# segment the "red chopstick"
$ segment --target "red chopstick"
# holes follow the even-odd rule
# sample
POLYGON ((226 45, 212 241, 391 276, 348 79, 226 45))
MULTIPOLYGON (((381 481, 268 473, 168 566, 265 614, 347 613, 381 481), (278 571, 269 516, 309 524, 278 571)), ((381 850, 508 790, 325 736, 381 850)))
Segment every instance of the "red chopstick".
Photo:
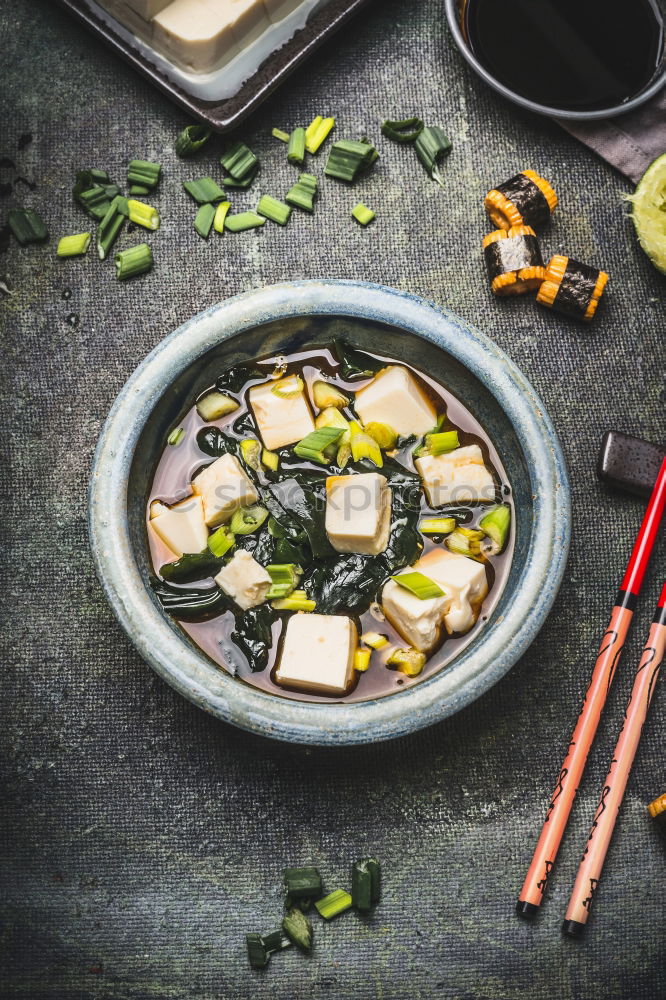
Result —
POLYGON ((574 885, 563 925, 563 931, 570 936, 579 937, 583 932, 598 885, 605 859, 640 739, 666 648, 666 582, 660 596, 652 626, 638 666, 625 714, 623 725, 615 748, 574 885))
POLYGON ((666 502, 666 457, 661 466, 622 581, 608 627, 602 639, 589 686, 563 762, 534 854, 516 906, 516 912, 523 917, 535 917, 542 901, 587 759, 632 619, 637 600, 663 515, 666 502))

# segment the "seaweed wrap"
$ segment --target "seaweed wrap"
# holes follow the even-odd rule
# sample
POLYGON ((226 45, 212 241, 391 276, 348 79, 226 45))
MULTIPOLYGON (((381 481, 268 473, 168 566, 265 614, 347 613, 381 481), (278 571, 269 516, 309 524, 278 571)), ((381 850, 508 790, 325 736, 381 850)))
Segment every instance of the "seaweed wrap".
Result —
POLYGON ((607 273, 563 255, 556 255, 551 258, 546 269, 546 276, 537 294, 537 301, 544 305, 572 318, 586 322, 590 322, 594 316, 609 277, 607 273))
POLYGON ((544 280, 546 274, 537 238, 531 226, 519 225, 506 230, 500 229, 488 234, 483 241, 484 254, 493 293, 498 296, 521 295, 539 287, 544 280))
POLYGON ((488 192, 484 202, 487 213, 495 225, 502 229, 508 229, 522 224, 537 227, 547 223, 558 202, 557 196, 549 182, 531 170, 525 170, 488 192))

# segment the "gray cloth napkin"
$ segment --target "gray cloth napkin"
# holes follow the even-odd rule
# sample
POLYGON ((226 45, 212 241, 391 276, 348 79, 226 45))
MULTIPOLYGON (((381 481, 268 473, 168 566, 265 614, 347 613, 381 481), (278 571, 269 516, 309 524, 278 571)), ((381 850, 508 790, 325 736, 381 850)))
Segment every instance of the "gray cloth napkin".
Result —
POLYGON ((579 122, 556 118, 559 125, 582 142, 636 184, 650 163, 661 154, 666 153, 666 89, 662 89, 649 101, 634 111, 611 119, 588 122, 579 122))

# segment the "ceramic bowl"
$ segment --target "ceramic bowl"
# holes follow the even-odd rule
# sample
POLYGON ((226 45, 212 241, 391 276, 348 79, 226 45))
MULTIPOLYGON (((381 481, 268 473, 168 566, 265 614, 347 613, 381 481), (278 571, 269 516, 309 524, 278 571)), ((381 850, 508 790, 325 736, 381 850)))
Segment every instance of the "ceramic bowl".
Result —
POLYGON ((511 360, 486 336, 423 300, 389 288, 353 281, 305 281, 275 285, 234 297, 195 316, 161 342, 131 376, 112 407, 98 443, 89 491, 89 535, 99 577, 114 613, 139 652, 161 677, 196 705, 241 728, 286 741, 324 745, 358 744, 393 738, 432 724, 470 704, 500 679, 533 642, 550 609, 564 573, 570 537, 570 495, 565 464, 555 431, 537 394, 511 360), (466 403, 498 447, 512 487, 516 513, 515 551, 509 576, 494 613, 472 642, 447 667, 400 692, 372 700, 340 704, 309 703, 267 694, 230 675, 212 663, 161 610, 148 585, 150 568, 145 530, 145 505, 155 464, 169 430, 197 393, 212 383, 211 373, 240 360, 302 350, 342 332, 355 344, 409 362, 432 375, 466 403))

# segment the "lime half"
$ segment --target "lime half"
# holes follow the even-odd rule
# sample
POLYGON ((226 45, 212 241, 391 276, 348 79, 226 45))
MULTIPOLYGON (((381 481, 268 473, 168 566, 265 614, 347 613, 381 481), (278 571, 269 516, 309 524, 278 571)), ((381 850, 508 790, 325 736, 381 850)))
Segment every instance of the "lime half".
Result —
POLYGON ((632 217, 640 245, 655 267, 662 273, 666 273, 666 152, 651 163, 639 182, 633 195, 628 198, 633 207, 632 217))

